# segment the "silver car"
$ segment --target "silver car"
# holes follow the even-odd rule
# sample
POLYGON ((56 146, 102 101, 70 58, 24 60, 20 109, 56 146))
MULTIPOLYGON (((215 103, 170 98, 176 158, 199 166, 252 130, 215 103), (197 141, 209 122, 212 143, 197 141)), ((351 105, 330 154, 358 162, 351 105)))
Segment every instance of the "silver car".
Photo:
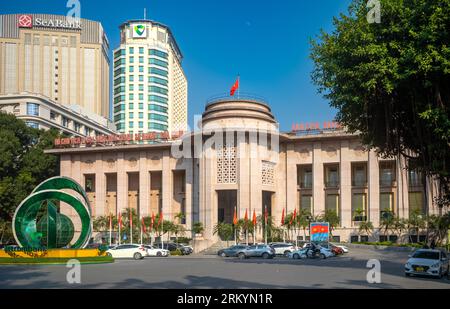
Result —
POLYGON ((252 257, 261 257, 265 259, 267 259, 275 257, 275 250, 269 246, 267 245, 261 244, 263 245, 254 245, 246 247, 238 251, 236 255, 241 259, 244 259, 252 257))

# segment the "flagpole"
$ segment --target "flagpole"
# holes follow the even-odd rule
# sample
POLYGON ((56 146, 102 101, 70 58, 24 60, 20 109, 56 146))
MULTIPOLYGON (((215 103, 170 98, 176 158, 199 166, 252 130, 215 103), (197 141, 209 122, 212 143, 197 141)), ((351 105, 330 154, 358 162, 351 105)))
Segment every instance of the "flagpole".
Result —
POLYGON ((130 244, 134 243, 133 242, 133 238, 132 227, 132 212, 130 207, 130 244))
POLYGON ((119 232, 118 239, 118 243, 120 246, 121 242, 121 216, 119 212, 118 228, 119 232))
POLYGON ((240 75, 238 75, 238 90, 237 88, 238 94, 238 100, 240 97, 240 75))
MULTIPOLYGON (((161 222, 161 239, 162 249, 164 249, 164 245, 163 236, 164 235, 163 228, 163 217, 160 219, 162 219, 161 222)), ((162 210, 161 213, 162 215, 162 210)))
POLYGON ((265 216, 264 214, 265 220, 265 245, 267 245, 267 228, 268 222, 266 214, 267 214, 267 205, 265 205, 265 216))
MULTIPOLYGON (((143 228, 141 225, 140 238, 140 244, 143 244, 143 228)), ((141 224, 143 220, 143 219, 142 217, 141 220, 141 224)))
POLYGON ((112 241, 112 217, 110 213, 110 215, 109 234, 109 244, 111 247, 112 241))

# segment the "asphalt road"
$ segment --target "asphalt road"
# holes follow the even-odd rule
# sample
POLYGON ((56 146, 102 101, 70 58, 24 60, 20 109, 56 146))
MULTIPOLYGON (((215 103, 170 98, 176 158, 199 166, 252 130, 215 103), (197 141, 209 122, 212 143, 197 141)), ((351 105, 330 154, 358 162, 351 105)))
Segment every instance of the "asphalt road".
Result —
POLYGON ((68 269, 65 265, 43 266, 0 266, 0 288, 159 288, 234 288, 264 289, 269 288, 376 288, 450 288, 450 280, 446 278, 441 279, 419 278, 415 277, 409 278, 404 276, 403 269, 408 253, 361 249, 351 249, 351 252, 343 256, 330 258, 325 260, 290 260, 282 257, 271 260, 256 259, 242 260, 235 258, 222 258, 214 256, 196 256, 160 258, 146 258, 140 261, 128 260, 116 260, 114 264, 91 265, 81 265, 81 284, 69 284, 66 280, 68 269), (369 259, 378 259, 381 264, 381 283, 369 284, 365 277, 370 269, 365 265, 369 259))

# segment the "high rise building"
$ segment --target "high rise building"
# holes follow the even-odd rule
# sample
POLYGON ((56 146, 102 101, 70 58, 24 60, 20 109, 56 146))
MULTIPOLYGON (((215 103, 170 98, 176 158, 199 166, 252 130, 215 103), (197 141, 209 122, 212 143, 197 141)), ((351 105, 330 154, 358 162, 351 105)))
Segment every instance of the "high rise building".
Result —
POLYGON ((48 97, 52 101, 65 105, 77 105, 88 111, 109 118, 110 85, 109 80, 109 44, 105 33, 100 23, 84 19, 70 19, 65 16, 42 14, 9 14, 0 16, 0 94, 31 93, 48 97))
POLYGON ((114 120, 118 132, 125 133, 142 133, 152 131, 160 132, 165 131, 171 132, 186 131, 187 127, 187 81, 182 68, 182 54, 169 28, 157 22, 146 20, 132 20, 124 23, 120 26, 121 38, 119 47, 114 50, 114 120))

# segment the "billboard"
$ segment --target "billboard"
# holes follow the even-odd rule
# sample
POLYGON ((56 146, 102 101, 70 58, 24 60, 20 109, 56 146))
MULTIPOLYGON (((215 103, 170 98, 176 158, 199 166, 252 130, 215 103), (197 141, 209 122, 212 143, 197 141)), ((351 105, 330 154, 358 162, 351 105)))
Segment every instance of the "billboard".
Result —
POLYGON ((329 223, 327 222, 315 222, 310 224, 310 235, 311 241, 318 242, 327 242, 329 239, 329 223))

